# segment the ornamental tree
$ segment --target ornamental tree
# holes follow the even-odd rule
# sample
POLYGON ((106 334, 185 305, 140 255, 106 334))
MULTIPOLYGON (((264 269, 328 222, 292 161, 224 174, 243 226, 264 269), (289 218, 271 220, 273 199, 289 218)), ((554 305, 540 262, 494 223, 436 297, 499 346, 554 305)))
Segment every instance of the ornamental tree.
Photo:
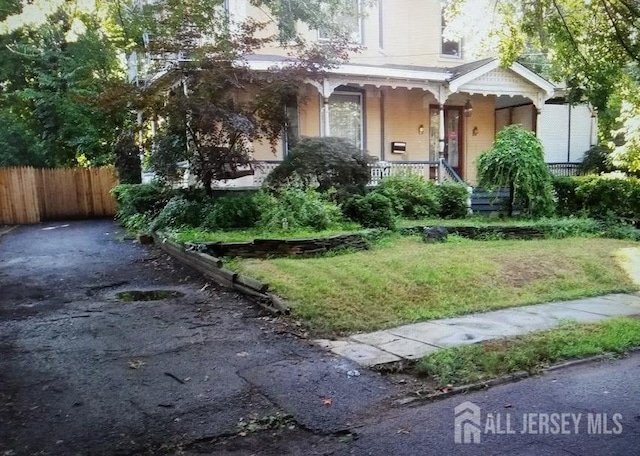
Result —
POLYGON ((532 132, 528 131, 517 125, 512 125, 504 128, 498 133, 493 147, 479 156, 477 163, 479 185, 490 190, 505 188, 510 188, 510 196, 508 204, 508 215, 512 217, 515 206, 520 206, 528 214, 535 217, 551 215, 554 208, 552 189, 552 176, 544 160, 543 148, 539 140, 532 132))

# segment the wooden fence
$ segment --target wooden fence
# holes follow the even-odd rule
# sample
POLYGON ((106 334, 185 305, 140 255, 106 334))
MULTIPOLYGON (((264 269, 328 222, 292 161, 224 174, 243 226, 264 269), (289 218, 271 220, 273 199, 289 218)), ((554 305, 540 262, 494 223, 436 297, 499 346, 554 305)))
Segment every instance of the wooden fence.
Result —
POLYGON ((111 188, 118 183, 115 170, 111 167, 95 168, 78 168, 38 169, 27 167, 15 167, 11 168, 0 168, 0 224, 28 224, 51 220, 103 217, 114 216, 116 209, 115 201, 110 193, 111 188))

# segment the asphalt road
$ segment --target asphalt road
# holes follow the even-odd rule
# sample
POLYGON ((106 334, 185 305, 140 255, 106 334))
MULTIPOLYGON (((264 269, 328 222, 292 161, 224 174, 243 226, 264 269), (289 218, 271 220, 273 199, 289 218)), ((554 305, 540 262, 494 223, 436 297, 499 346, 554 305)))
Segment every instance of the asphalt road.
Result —
POLYGON ((154 247, 143 247, 122 239, 122 232, 109 220, 44 224, 19 228, 0 238, 0 455, 133 454, 333 455, 535 455, 640 455, 640 356, 576 367, 479 392, 432 403, 398 404, 412 386, 398 385, 389 378, 361 368, 310 344, 291 321, 280 321, 264 315, 251 302, 235 294, 217 289, 192 271, 180 267, 154 247), (157 289, 179 291, 184 296, 149 302, 123 302, 117 299, 118 292, 157 289), (455 444, 454 408, 464 402, 471 401, 466 428, 468 438, 479 438, 479 443, 455 444), (479 422, 472 407, 479 406, 479 422))

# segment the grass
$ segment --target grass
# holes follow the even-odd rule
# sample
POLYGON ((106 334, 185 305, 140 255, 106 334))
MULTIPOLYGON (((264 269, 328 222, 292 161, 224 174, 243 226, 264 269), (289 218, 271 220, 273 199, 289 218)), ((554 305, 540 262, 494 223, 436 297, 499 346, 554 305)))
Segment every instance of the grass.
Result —
POLYGON ((274 231, 266 232, 262 230, 255 229, 224 231, 210 231, 200 228, 186 228, 168 231, 168 234, 175 240, 182 243, 187 242, 247 242, 257 239, 282 239, 316 238, 332 236, 333 235, 357 232, 364 230, 357 224, 346 223, 337 228, 323 231, 305 230, 301 229, 293 231, 282 232, 274 231))
POLYGON ((597 323, 585 324, 568 323, 560 328, 514 338, 480 344, 463 346, 442 350, 426 356, 419 361, 416 368, 418 373, 431 377, 441 385, 456 385, 473 383, 519 371, 534 372, 552 363, 606 353, 623 353, 632 348, 640 346, 640 319, 628 318, 619 318, 597 323))
POLYGON ((474 241, 453 237, 445 244, 426 244, 416 237, 392 236, 369 251, 324 257, 309 258, 247 259, 234 261, 230 265, 243 273, 267 282, 292 305, 292 313, 317 332, 348 332, 373 330, 413 322, 536 303, 635 290, 637 288, 616 262, 615 255, 619 249, 636 245, 629 241, 593 238, 577 238, 521 241, 517 240, 474 241))

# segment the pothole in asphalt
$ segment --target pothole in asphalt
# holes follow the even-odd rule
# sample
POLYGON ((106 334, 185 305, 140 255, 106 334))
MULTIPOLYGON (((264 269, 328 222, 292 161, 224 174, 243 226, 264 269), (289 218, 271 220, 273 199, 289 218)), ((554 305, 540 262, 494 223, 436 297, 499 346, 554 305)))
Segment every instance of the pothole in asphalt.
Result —
POLYGON ((179 298, 184 296, 184 293, 173 290, 147 290, 145 291, 135 290, 116 293, 116 298, 121 301, 125 302, 144 301, 154 301, 175 298, 179 298))

